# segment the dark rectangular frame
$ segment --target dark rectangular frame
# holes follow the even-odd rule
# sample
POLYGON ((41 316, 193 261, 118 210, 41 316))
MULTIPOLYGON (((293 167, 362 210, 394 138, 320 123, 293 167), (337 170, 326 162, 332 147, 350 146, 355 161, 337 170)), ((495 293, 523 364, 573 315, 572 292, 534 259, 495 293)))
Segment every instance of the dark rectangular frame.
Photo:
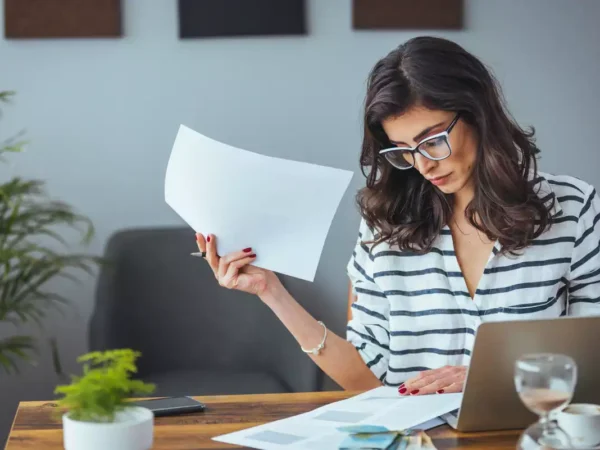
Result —
POLYGON ((197 38, 247 36, 302 35, 306 34, 306 9, 305 0, 179 0, 179 32, 180 38, 197 38))

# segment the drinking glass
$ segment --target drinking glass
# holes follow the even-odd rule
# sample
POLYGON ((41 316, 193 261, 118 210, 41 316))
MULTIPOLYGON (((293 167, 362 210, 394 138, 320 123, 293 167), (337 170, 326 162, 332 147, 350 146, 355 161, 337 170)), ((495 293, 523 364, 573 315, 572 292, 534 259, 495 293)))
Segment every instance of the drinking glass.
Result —
POLYGON ((515 385, 521 400, 527 408, 539 416, 539 420, 525 431, 519 441, 518 448, 569 448, 571 444, 568 436, 550 416, 553 412, 558 411, 568 405, 572 398, 576 383, 577 373, 576 364, 572 358, 564 355, 547 353, 545 354, 527 354, 518 359, 515 364, 515 385))

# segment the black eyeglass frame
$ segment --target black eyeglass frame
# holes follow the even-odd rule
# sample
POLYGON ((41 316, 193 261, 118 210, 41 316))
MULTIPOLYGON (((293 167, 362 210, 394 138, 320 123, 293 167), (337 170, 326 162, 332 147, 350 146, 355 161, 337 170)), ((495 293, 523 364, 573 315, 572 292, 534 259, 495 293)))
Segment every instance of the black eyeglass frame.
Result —
MULTIPOLYGON (((429 160, 438 161, 446 159, 452 154, 452 149, 449 140, 449 135, 461 116, 461 112, 458 112, 452 121, 444 131, 428 137, 424 139, 414 147, 392 147, 380 150, 378 154, 385 156, 386 153, 397 151, 410 152, 413 160, 412 164, 406 167, 402 167, 398 166, 385 157, 394 167, 400 170, 406 170, 414 168, 415 160, 414 153, 417 152, 429 160), (449 149, 449 153, 445 156, 438 158, 433 157, 427 153, 424 149, 420 149, 419 147, 431 140, 440 138, 443 137, 449 149)), ((408 160, 407 163, 411 164, 408 160)))

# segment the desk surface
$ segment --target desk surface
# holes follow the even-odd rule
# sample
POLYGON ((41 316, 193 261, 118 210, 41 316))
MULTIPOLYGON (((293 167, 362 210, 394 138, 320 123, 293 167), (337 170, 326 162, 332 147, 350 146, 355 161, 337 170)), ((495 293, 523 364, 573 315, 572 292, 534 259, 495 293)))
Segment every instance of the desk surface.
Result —
MULTIPOLYGON (((347 398, 354 394, 346 392, 321 392, 322 393, 274 394, 237 396, 205 396, 196 398, 209 406, 206 412, 183 416, 161 417, 155 419, 154 450, 188 450, 241 448, 213 441, 212 437, 306 412, 329 403, 347 398)), ((60 421, 51 416, 56 404, 50 402, 22 402, 19 406, 5 450, 62 450, 62 429, 60 421)), ((520 432, 516 431, 492 432, 463 434, 454 432, 446 425, 428 431, 438 449, 464 448, 473 450, 478 449, 514 449, 520 432)))

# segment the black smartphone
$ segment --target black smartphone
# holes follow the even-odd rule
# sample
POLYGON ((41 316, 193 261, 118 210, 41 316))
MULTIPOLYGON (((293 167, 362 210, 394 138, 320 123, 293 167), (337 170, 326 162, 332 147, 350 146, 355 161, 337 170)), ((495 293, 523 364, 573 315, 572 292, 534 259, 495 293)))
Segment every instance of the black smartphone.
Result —
POLYGON ((168 397, 164 398, 144 400, 130 402, 134 405, 146 408, 152 411, 155 416, 161 416, 182 414, 205 411, 206 405, 190 397, 168 397))

